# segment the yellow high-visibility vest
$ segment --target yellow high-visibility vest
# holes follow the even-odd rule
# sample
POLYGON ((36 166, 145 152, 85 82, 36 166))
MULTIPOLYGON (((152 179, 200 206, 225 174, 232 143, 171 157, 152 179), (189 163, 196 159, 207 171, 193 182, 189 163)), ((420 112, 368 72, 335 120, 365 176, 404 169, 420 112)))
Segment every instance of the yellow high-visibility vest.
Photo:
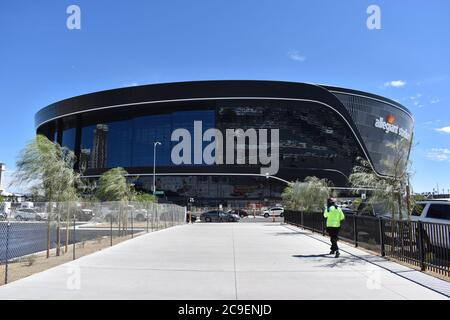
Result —
POLYGON ((341 208, 338 208, 332 205, 329 209, 325 207, 324 213, 324 217, 327 219, 326 224, 327 227, 340 227, 341 223, 341 221, 345 219, 345 216, 341 208))

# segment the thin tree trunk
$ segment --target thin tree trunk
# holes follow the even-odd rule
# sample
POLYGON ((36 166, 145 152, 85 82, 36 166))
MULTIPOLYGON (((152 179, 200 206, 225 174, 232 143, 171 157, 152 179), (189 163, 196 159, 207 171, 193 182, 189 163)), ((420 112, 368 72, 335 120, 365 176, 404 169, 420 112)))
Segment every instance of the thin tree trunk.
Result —
POLYGON ((408 180, 408 185, 406 187, 406 200, 408 215, 408 219, 411 214, 411 210, 410 195, 410 187, 409 182, 408 180))

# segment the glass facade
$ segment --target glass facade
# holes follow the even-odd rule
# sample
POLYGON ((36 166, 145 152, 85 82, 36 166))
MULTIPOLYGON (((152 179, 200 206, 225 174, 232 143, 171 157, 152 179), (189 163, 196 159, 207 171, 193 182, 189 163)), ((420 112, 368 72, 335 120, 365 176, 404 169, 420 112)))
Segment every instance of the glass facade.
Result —
MULTIPOLYGON (((201 121, 202 133, 211 128, 219 128, 225 140, 227 129, 241 129, 245 131, 249 129, 268 129, 268 142, 270 146, 270 130, 279 129, 280 168, 293 169, 299 168, 320 169, 332 169, 348 175, 357 156, 362 155, 357 142, 345 122, 332 110, 313 103, 251 100, 223 100, 197 110, 171 112, 169 108, 164 109, 165 113, 138 116, 116 121, 102 118, 103 122, 93 123, 81 122, 79 149, 75 145, 76 128, 63 129, 62 144, 74 150, 79 150, 80 165, 87 169, 107 169, 120 166, 126 168, 144 168, 153 166, 153 143, 157 141, 162 143, 157 148, 156 166, 176 167, 171 158, 171 151, 178 141, 171 141, 171 134, 177 129, 185 129, 191 134, 193 146, 195 137, 194 122, 201 121)), ((208 165, 204 162, 196 166, 214 166, 218 173, 225 167, 236 167, 238 143, 235 143, 233 151, 223 147, 224 160, 229 152, 233 152, 233 164, 224 163, 208 165)), ((238 165, 241 169, 247 167, 260 167, 250 161, 250 150, 259 147, 246 140, 245 149, 245 163, 238 165)), ((191 147, 191 164, 182 164, 182 166, 194 166, 195 148, 191 147)), ((210 142, 201 141, 201 152, 210 142)), ((254 141, 261 145, 262 141, 254 141)))
MULTIPOLYGON (((188 197, 195 197, 197 205, 204 206, 214 206, 218 204, 227 205, 234 207, 244 207, 250 202, 258 202, 281 198, 281 194, 286 185, 282 182, 275 180, 269 180, 264 177, 244 176, 209 176, 205 175, 197 176, 156 176, 156 189, 164 191, 165 195, 173 201, 185 204, 188 197)), ((139 177, 135 184, 138 189, 147 191, 151 190, 153 182, 152 176, 147 176, 143 177, 139 177)))
MULTIPOLYGON (((135 107, 89 112, 49 122, 39 129, 50 138, 75 151, 81 167, 86 175, 98 175, 108 169, 120 166, 139 177, 135 184, 138 189, 148 191, 152 190, 153 152, 153 142, 162 142, 157 148, 156 164, 161 175, 157 176, 156 185, 170 199, 182 202, 188 197, 214 202, 223 199, 229 201, 263 201, 267 199, 279 199, 286 183, 247 174, 259 174, 260 164, 252 163, 251 156, 255 148, 262 148, 259 135, 255 145, 246 139, 244 164, 237 162, 239 145, 230 150, 223 146, 224 159, 233 151, 234 164, 220 163, 208 164, 204 162, 175 165, 170 154, 179 141, 171 141, 172 133, 177 129, 183 129, 189 133, 193 145, 199 141, 201 148, 192 147, 188 158, 193 160, 198 157, 197 151, 203 152, 210 142, 203 141, 202 134, 208 129, 217 128, 225 139, 227 130, 243 129, 268 130, 268 137, 273 129, 279 129, 279 177, 289 181, 302 180, 309 175, 316 175, 321 178, 330 177, 335 186, 344 186, 358 157, 365 154, 349 126, 336 111, 319 103, 288 100, 250 99, 229 99, 205 100, 186 103, 165 103, 135 107), (194 124, 201 120, 201 135, 197 138, 194 124)), ((345 107, 356 125, 376 170, 383 174, 390 174, 389 162, 393 160, 390 145, 412 131, 412 120, 405 112, 390 105, 371 99, 344 94, 335 94, 345 107), (402 134, 384 129, 379 126, 381 119, 402 129, 402 134)))
POLYGON ((335 93, 335 94, 347 109, 357 127, 367 149, 370 157, 376 170, 381 174, 388 175, 392 174, 393 168, 393 164, 397 158, 402 154, 402 166, 405 165, 408 157, 412 137, 413 125, 412 119, 406 112, 386 103, 372 99, 352 95, 335 93), (392 130, 387 130, 380 128, 383 122, 392 125, 392 130), (403 144, 399 141, 403 139, 407 139, 403 144), (396 149, 401 147, 403 150, 396 149))

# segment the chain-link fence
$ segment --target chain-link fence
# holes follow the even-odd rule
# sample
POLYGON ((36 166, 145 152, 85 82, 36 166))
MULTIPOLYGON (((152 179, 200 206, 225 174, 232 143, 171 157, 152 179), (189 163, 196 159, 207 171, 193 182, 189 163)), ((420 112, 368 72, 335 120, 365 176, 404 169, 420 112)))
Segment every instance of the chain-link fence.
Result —
POLYGON ((0 285, 13 281, 94 252, 146 233, 186 223, 186 209, 177 205, 140 202, 65 202, 63 203, 31 203, 11 208, 10 212, 0 221, 0 285))

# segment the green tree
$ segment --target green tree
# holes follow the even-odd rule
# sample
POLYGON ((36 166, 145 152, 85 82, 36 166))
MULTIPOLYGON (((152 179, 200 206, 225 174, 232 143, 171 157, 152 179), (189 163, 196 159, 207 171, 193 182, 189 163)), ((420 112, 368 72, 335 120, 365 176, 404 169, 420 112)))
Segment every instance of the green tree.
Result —
POLYGON ((102 201, 131 201, 134 195, 134 191, 131 185, 127 183, 126 176, 128 174, 127 171, 120 167, 111 169, 106 172, 99 178, 97 191, 96 194, 98 198, 102 201))
POLYGON ((304 211, 308 212, 313 211, 321 211, 327 199, 330 195, 330 184, 328 180, 319 178, 312 176, 314 177, 306 177, 303 182, 297 182, 289 184, 284 190, 282 194, 282 197, 284 205, 288 210, 304 211))
POLYGON ((151 194, 143 192, 137 192, 135 195, 133 200, 143 203, 153 203, 157 201, 157 197, 151 194))
POLYGON ((38 135, 32 140, 31 140, 19 154, 16 164, 16 172, 13 180, 13 184, 20 185, 34 191, 33 193, 42 193, 45 201, 49 202, 48 214, 47 241, 47 257, 49 257, 50 245, 50 228, 52 220, 56 220, 57 228, 57 255, 60 255, 60 226, 62 203, 68 201, 74 201, 78 199, 76 187, 80 180, 80 176, 73 169, 76 157, 73 152, 52 142, 42 135, 38 135))
POLYGON ((412 174, 411 169, 411 163, 408 159, 410 147, 410 142, 403 138, 395 143, 388 143, 390 158, 382 163, 386 171, 391 174, 388 176, 381 176, 375 173, 367 160, 360 158, 357 159, 358 163, 353 169, 349 179, 350 184, 354 187, 356 192, 367 189, 372 189, 371 193, 372 195, 368 200, 371 204, 378 203, 382 203, 391 213, 392 219, 396 219, 397 215, 401 220, 403 217, 403 212, 408 211, 408 215, 414 200, 412 197, 409 197, 410 189, 410 185, 409 181, 412 174))
MULTIPOLYGON (((135 191, 131 184, 128 183, 126 177, 127 171, 120 167, 111 169, 106 172, 99 178, 96 196, 102 201, 116 202, 114 204, 118 210, 118 218, 117 216, 119 233, 121 234, 127 229, 128 219, 128 209, 129 211, 128 201, 132 201, 135 196, 135 191)), ((110 220, 114 219, 111 215, 110 220)))

